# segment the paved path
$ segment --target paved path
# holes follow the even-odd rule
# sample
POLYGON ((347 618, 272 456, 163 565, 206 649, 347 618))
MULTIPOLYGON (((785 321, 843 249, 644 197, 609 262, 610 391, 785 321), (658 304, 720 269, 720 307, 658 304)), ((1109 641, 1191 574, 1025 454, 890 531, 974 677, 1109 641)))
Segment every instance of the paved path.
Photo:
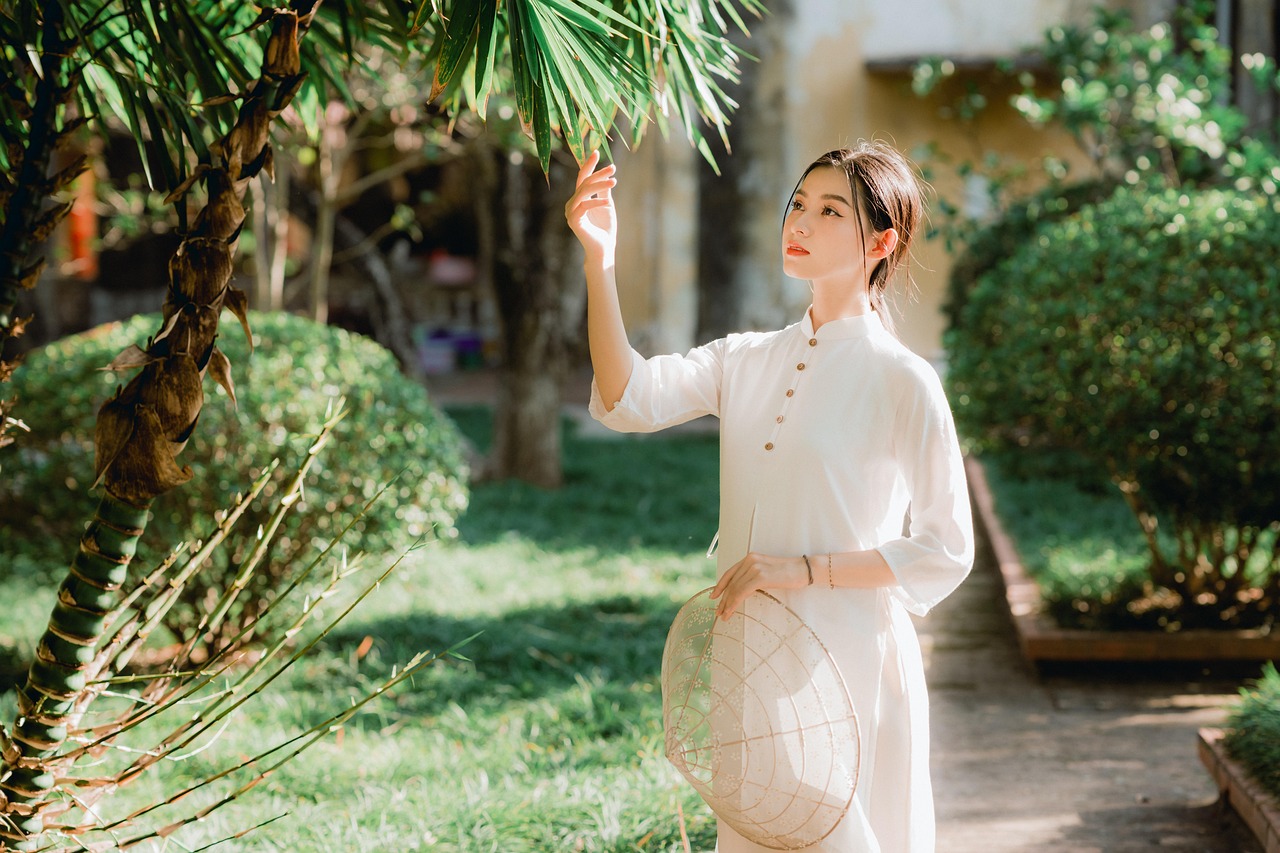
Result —
POLYGON ((1217 790, 1196 755, 1196 731, 1203 726, 1220 724, 1241 681, 1221 676, 1189 681, 1186 673, 1089 672, 1088 668, 1039 677, 1022 659, 1002 599, 1003 592, 991 556, 985 553, 962 588, 919 624, 931 688, 934 781, 939 823, 938 853, 1136 853, 1143 850, 1194 853, 1260 853, 1259 845, 1233 812, 1217 807, 1217 790))

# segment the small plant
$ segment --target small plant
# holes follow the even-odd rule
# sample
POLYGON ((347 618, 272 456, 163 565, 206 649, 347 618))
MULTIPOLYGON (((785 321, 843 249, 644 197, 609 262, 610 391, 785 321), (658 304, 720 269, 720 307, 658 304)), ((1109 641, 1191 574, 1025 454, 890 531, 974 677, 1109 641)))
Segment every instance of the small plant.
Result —
POLYGON ((1150 590, 1174 594, 1179 618, 1169 625, 1270 625, 1280 611, 1280 554, 1275 545, 1280 523, 1280 449, 1270 438, 1280 426, 1275 317, 1280 316, 1280 200, 1234 192, 1169 190, 1154 194, 1127 186, 1103 203, 1041 228, 1033 240, 980 279, 966 306, 961 324, 949 333, 951 395, 958 421, 979 447, 1059 446, 1077 450, 1110 474, 1139 523, 1150 552, 1150 590))
POLYGON ((1273 661, 1265 665, 1261 677, 1248 689, 1241 689, 1241 701, 1232 711, 1229 718, 1224 743, 1231 755, 1248 769, 1249 773, 1275 797, 1280 800, 1280 674, 1273 661))
MULTIPOLYGON (((209 508, 229 505, 243 485, 257 477, 260 461, 278 456, 286 467, 305 457, 309 440, 299 439, 339 395, 346 399, 349 415, 334 429, 338 452, 315 464, 313 481, 298 495, 302 510, 285 518, 264 567, 249 579, 250 587, 220 631, 201 638, 202 655, 237 636, 255 609, 272 598, 300 564, 312 558, 340 529, 343 518, 394 479, 389 495, 363 515, 348 539, 352 548, 381 552, 401 550, 425 535, 452 537, 456 517, 466 506, 465 469, 458 433, 428 400, 425 390, 402 374, 390 353, 368 339, 285 314, 252 314, 251 323, 261 345, 253 353, 239 328, 219 337, 219 347, 242 371, 235 386, 236 400, 207 406, 183 456, 197 474, 183 488, 156 499, 149 531, 137 558, 142 565, 159 563, 166 557, 146 543, 198 540, 210 525, 209 508)), ((6 530, 0 552, 22 555, 54 570, 65 558, 63 542, 78 537, 77 520, 87 516, 93 505, 85 474, 92 471, 95 408, 126 375, 98 368, 159 324, 156 316, 142 316, 59 341, 31 355, 12 383, 32 421, 31 434, 10 453, 0 491, 0 527, 6 530)), ((240 575, 253 543, 225 550, 185 586, 184 601, 169 612, 164 624, 175 637, 186 640, 220 593, 240 575)), ((243 512, 250 529, 265 526, 281 485, 270 481, 243 512)))

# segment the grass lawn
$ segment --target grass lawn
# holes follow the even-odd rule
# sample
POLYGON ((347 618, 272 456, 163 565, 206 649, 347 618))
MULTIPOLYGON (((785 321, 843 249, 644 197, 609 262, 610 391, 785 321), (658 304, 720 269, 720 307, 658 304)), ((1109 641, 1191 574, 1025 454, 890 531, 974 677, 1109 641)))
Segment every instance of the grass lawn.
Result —
MULTIPOLYGON (((418 551, 308 658, 207 747, 135 784, 110 803, 111 812, 126 810, 205 772, 231 764, 326 717, 419 650, 442 648, 482 631, 463 651, 469 661, 445 661, 360 714, 338 735, 332 735, 238 801, 152 850, 188 851, 284 813, 286 817, 215 851, 673 851, 683 849, 677 810, 682 807, 693 850, 711 849, 715 829, 708 810, 663 757, 658 677, 665 632, 682 601, 713 581, 714 563, 703 556, 716 527, 718 450, 715 436, 588 438, 568 434, 565 445, 566 487, 552 494, 508 483, 477 486, 457 542, 435 544, 418 551), (369 637, 372 649, 359 659, 355 650, 369 637)), ((27 649, 41 628, 54 592, 17 577, 0 583, 0 593, 26 603, 0 616, 0 642, 27 649)), ((486 410, 451 411, 469 437, 483 448, 489 439, 486 410)), ((369 554, 370 573, 395 558, 369 554)), ((217 799, 213 791, 191 797, 196 803, 217 799)))
POLYGON ((1025 569, 1036 580, 1047 610, 1061 624, 1068 627, 1109 628, 1136 627, 1124 608, 1127 601, 1141 596, 1150 557, 1142 533, 1119 492, 1104 476, 1095 476, 1086 464, 1070 455, 1013 451, 981 457, 1000 520, 1016 544, 1025 569))

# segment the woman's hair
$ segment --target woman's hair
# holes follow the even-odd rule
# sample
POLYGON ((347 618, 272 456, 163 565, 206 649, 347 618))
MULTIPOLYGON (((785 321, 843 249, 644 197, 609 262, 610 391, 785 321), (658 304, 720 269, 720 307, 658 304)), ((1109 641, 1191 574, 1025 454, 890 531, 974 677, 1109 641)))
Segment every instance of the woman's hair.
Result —
POLYGON ((788 207, 808 174, 819 167, 832 167, 844 171, 848 179, 864 242, 867 220, 875 233, 894 228, 898 235, 897 245, 891 254, 878 262, 871 275, 869 285, 871 305, 879 314, 886 328, 895 333, 894 321, 888 308, 890 281, 899 267, 907 269, 909 287, 909 262, 911 241, 922 220, 924 205, 924 193, 921 182, 909 161, 893 147, 880 141, 862 141, 857 146, 830 151, 817 158, 802 174, 788 202, 788 207))

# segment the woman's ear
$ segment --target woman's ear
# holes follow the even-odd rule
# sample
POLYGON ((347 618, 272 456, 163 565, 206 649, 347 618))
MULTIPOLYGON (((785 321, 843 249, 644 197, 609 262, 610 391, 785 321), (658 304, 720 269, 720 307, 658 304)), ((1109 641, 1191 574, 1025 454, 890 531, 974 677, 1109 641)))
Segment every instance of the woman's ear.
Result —
POLYGON ((868 252, 869 256, 875 258, 886 258, 892 254, 898 244, 899 236, 896 229, 890 228, 879 233, 876 237, 875 243, 868 252))

